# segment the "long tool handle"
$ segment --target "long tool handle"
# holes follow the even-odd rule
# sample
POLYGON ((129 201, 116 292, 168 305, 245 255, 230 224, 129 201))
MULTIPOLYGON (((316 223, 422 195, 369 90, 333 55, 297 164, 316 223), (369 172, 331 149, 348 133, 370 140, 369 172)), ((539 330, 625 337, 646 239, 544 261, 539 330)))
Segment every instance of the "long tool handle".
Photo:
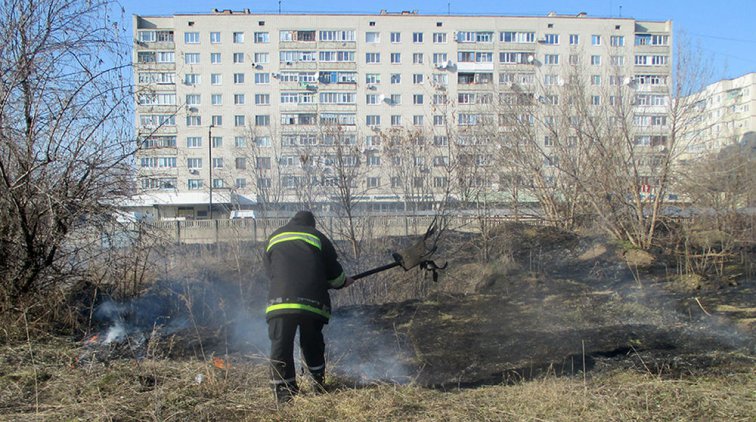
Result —
POLYGON ((380 272, 393 268, 400 265, 400 263, 398 262, 392 262, 394 263, 384 265, 361 273, 353 276, 351 277, 355 280, 374 274, 380 272))

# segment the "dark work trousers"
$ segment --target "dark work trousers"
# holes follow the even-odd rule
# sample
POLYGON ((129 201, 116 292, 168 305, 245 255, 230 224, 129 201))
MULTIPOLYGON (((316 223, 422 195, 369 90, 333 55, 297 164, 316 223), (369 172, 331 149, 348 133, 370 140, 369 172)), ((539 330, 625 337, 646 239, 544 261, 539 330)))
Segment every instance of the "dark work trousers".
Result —
POLYGON ((294 362, 294 342, 296 331, 299 326, 300 345, 307 367, 313 378, 322 380, 325 370, 325 361, 324 357, 325 347, 322 331, 324 323, 319 319, 302 315, 283 315, 274 317, 268 321, 271 344, 270 358, 271 362, 271 382, 274 388, 286 387, 296 390, 297 386, 294 362))

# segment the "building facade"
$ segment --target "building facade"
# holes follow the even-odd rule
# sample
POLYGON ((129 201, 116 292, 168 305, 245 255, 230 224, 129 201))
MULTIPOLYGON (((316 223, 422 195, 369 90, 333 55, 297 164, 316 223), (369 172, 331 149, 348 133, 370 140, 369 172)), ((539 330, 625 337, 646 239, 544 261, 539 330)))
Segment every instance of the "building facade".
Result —
POLYGON ((756 138, 756 73, 750 73, 737 78, 719 81, 709 85, 703 90, 683 100, 686 104, 693 106, 695 113, 695 121, 685 135, 685 150, 682 155, 682 159, 691 160, 720 151, 723 148, 756 138))
MULTIPOLYGON (((670 79, 672 23, 668 21, 639 21, 629 18, 591 18, 584 14, 531 17, 425 15, 409 12, 364 15, 312 14, 257 14, 250 11, 213 11, 207 14, 179 14, 171 16, 134 16, 134 51, 136 122, 140 147, 137 162, 139 191, 148 196, 170 196, 170 208, 162 198, 162 217, 208 218, 210 202, 218 206, 217 217, 230 208, 253 204, 276 208, 305 203, 310 206, 355 201, 372 210, 400 210, 421 202, 429 206, 450 192, 455 180, 494 191, 505 190, 493 171, 481 171, 502 166, 493 159, 498 131, 505 131, 506 115, 496 109, 503 100, 523 93, 544 103, 559 101, 545 91, 571 83, 570 69, 580 65, 596 93, 591 101, 598 107, 615 99, 598 94, 602 87, 632 84, 647 98, 665 96, 670 79)), ((549 143, 549 137, 538 135, 539 142, 549 143)))

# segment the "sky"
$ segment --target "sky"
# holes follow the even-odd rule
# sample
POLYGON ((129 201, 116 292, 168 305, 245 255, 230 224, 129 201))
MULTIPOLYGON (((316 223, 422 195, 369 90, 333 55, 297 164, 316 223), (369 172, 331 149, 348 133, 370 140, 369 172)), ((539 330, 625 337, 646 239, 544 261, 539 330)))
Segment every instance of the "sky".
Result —
POLYGON ((390 11, 415 10, 424 15, 441 14, 543 16, 552 11, 562 14, 576 14, 582 11, 593 17, 623 17, 641 20, 672 20, 676 39, 686 38, 711 66, 712 73, 711 82, 732 78, 756 71, 756 31, 753 26, 756 15, 756 0, 552 0, 493 1, 489 0, 464 1, 458 0, 372 1, 364 3, 351 0, 330 0, 326 2, 294 0, 266 0, 250 1, 228 0, 184 0, 180 2, 153 0, 119 0, 126 14, 127 24, 131 24, 131 15, 171 15, 177 13, 209 13, 213 8, 239 10, 250 8, 253 13, 278 13, 279 7, 283 13, 301 13, 334 12, 376 14, 382 9, 390 11))

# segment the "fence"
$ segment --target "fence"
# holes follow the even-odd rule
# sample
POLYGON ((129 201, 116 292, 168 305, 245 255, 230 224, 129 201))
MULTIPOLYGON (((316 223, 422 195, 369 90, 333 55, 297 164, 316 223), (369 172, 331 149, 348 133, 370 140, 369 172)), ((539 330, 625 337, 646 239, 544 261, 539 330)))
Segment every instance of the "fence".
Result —
MULTIPOLYGON (((209 244, 221 242, 248 241, 264 241, 272 231, 289 222, 288 218, 270 218, 227 220, 169 221, 135 224, 125 229, 132 232, 141 231, 160 236, 166 241, 187 244, 209 244)), ((386 236, 408 236, 424 234, 426 230, 433 220, 432 216, 393 215, 383 216, 362 216, 355 218, 354 225, 361 238, 372 238, 386 236)), ((515 221, 514 217, 491 216, 483 218, 472 216, 447 217, 448 226, 455 230, 473 232, 479 231, 481 224, 495 225, 507 221, 515 221)), ((318 219, 318 228, 335 240, 343 240, 348 238, 348 221, 344 218, 326 216, 318 219)), ((517 220, 522 221, 520 216, 517 220)))

